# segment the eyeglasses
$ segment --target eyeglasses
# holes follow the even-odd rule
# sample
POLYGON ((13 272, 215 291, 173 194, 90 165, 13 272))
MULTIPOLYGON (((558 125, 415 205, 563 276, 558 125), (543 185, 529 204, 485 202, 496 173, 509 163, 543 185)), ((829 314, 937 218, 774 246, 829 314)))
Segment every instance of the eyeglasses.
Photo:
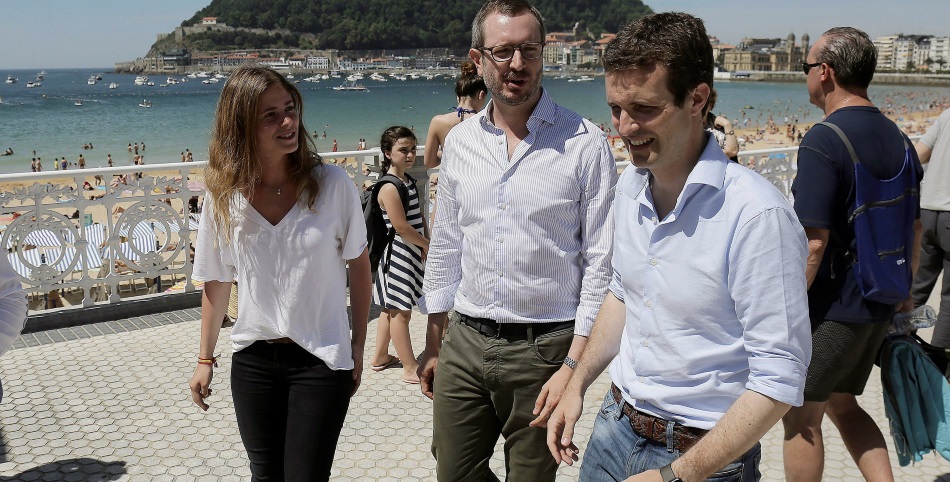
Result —
POLYGON ((516 50, 520 51, 522 56, 526 60, 532 60, 541 57, 543 52, 544 42, 527 42, 517 46, 505 45, 500 45, 488 48, 488 47, 477 48, 478 50, 487 51, 495 62, 505 62, 512 59, 516 50))
POLYGON ((807 63, 803 61, 801 64, 802 71, 807 75, 811 69, 811 68, 816 67, 822 64, 824 62, 808 63, 807 63))

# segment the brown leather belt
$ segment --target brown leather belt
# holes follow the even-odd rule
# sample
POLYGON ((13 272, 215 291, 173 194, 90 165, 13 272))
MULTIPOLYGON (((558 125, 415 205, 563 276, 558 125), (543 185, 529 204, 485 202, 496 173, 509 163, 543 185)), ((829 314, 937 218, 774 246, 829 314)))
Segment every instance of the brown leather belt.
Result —
POLYGON ((612 383, 611 392, 616 402, 621 405, 623 414, 627 415, 631 427, 635 432, 644 437, 665 446, 669 445, 666 433, 668 424, 673 424, 673 448, 684 453, 697 443, 709 431, 681 425, 638 411, 623 399, 620 389, 612 383))
POLYGON ((288 337, 284 337, 282 338, 266 340, 264 340, 268 343, 275 344, 294 344, 295 342, 291 339, 288 337))
POLYGON ((511 341, 522 340, 533 342, 535 338, 549 333, 574 327, 575 321, 538 323, 499 323, 492 319, 472 317, 458 312, 459 321, 474 329, 485 336, 504 339, 511 341))

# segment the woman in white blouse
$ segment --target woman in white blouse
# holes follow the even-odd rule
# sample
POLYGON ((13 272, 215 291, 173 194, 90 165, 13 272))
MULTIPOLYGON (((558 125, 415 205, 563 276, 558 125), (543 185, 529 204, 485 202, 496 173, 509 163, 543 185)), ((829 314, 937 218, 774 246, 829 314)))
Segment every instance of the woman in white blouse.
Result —
POLYGON ((328 480, 334 452, 349 402, 360 382, 371 289, 365 226, 355 185, 341 168, 324 164, 311 145, 301 120, 303 106, 299 91, 275 71, 261 67, 242 67, 234 72, 224 86, 217 107, 210 144, 206 183, 208 190, 199 227, 193 278, 204 281, 199 361, 190 383, 193 401, 206 411, 215 358, 215 345, 226 312, 232 280, 238 280, 239 317, 230 334, 233 349, 231 385, 239 431, 248 454, 253 480, 328 480), (347 318, 347 263, 351 290, 352 332, 347 318))

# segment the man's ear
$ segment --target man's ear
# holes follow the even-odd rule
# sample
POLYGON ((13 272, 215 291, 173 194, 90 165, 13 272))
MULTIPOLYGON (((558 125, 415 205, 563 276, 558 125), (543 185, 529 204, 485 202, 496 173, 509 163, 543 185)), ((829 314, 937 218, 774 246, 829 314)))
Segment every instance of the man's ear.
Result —
POLYGON ((477 49, 473 48, 469 50, 469 55, 471 59, 475 64, 479 75, 483 75, 483 68, 481 63, 482 59, 483 52, 477 49))
POLYGON ((700 83, 690 94, 687 100, 691 103, 689 107, 692 116, 701 116, 709 98, 711 90, 708 84, 704 83, 700 83))

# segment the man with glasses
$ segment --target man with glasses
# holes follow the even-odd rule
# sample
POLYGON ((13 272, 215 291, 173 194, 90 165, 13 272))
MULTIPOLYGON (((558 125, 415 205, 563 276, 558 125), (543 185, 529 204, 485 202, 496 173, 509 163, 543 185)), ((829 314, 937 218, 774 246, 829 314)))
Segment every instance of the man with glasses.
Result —
MULTIPOLYGON (((883 434, 875 422, 857 403, 856 396, 862 393, 895 310, 908 311, 914 307, 911 299, 897 306, 865 300, 854 274, 855 230, 849 219, 855 208, 855 186, 854 165, 848 147, 835 131, 826 125, 815 125, 804 137, 798 153, 798 172, 792 186, 796 211, 809 241, 809 253, 806 271, 813 350, 806 381, 803 406, 791 409, 783 418, 785 433, 784 453, 786 477, 790 482, 820 480, 823 472, 824 452, 821 424, 826 412, 839 431, 843 441, 866 480, 894 481, 883 434)), ((909 139, 869 100, 868 87, 875 71, 877 54, 872 42, 864 32, 850 27, 828 29, 814 45, 802 64, 811 103, 827 114, 825 121, 837 126, 847 138, 863 168, 874 177, 881 180, 910 175, 911 168, 902 173, 909 139)), ((910 149, 912 169, 916 170, 918 183, 923 174, 914 150, 910 149)), ((919 246, 919 229, 894 225, 894 229, 915 229, 914 243, 919 246)), ((914 268, 917 263, 916 256, 909 261, 914 268)))
POLYGON ((541 14, 525 0, 489 0, 474 19, 470 54, 493 97, 486 108, 451 130, 445 141, 432 239, 428 253, 421 310, 429 315, 426 346, 419 369, 422 391, 433 400, 433 448, 439 481, 497 480, 488 464, 499 435, 504 436, 507 481, 553 481, 558 467, 546 449, 544 429, 536 426, 545 420, 556 403, 583 348, 609 281, 612 225, 610 211, 617 168, 602 131, 582 117, 554 103, 541 86, 542 54, 545 31, 541 14), (440 338, 450 308, 456 312, 442 342, 440 338))
POLYGON ((758 481, 761 450, 758 441, 792 405, 801 404, 810 344, 804 271, 807 250, 804 234, 787 199, 763 177, 727 159, 715 138, 704 130, 703 113, 713 86, 713 54, 702 20, 684 13, 662 13, 643 17, 623 27, 605 49, 606 92, 614 126, 629 151, 632 163, 618 180, 613 211, 616 218, 612 280, 582 358, 548 424, 548 444, 554 459, 572 464, 579 457, 573 429, 582 412, 583 394, 608 365, 612 386, 605 395, 584 454, 579 478, 585 482, 648 481, 758 481))

